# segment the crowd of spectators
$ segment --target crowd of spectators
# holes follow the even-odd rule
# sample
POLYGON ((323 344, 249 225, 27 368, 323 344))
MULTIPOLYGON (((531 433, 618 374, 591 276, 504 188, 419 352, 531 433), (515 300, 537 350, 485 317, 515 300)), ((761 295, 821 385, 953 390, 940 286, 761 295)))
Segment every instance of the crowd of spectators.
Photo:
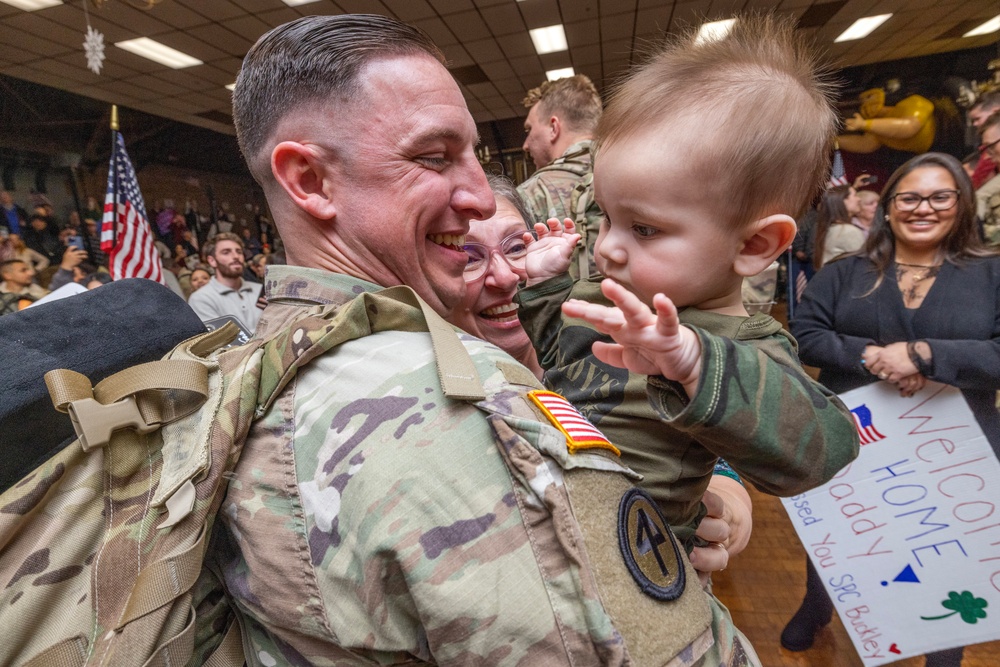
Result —
MULTIPOLYGON (((100 224, 103 214, 96 198, 89 197, 82 211, 73 210, 64 218, 59 217, 47 197, 33 192, 22 203, 12 192, 0 191, 0 206, 4 215, 0 218, 0 315, 18 311, 70 283, 91 289, 111 281, 108 254, 101 249, 100 224)), ((182 214, 168 202, 147 211, 168 287, 188 301, 193 293, 211 282, 219 269, 212 253, 222 237, 237 248, 241 259, 238 279, 255 288, 258 295, 267 264, 284 263, 281 244, 268 217, 257 208, 247 207, 254 214, 250 220, 236 218, 224 207, 220 207, 214 217, 199 216, 196 206, 189 203, 182 214)))

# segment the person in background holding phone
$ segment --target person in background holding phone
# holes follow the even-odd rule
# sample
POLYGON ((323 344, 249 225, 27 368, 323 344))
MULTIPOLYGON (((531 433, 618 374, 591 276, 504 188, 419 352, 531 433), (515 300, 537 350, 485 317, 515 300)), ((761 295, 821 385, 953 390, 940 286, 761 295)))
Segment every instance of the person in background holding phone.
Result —
POLYGON ((63 254, 58 269, 51 279, 49 289, 54 291, 71 282, 81 282, 87 275, 97 270, 94 266, 85 263, 88 258, 88 254, 84 248, 82 237, 74 230, 69 228, 62 231, 59 236, 64 248, 63 254))

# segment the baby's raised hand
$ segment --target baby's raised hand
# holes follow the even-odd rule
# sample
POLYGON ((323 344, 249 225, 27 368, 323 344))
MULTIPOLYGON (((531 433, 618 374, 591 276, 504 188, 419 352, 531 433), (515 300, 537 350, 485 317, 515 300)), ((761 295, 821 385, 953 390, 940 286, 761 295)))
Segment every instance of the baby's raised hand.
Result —
POLYGON ((581 236, 575 230, 574 222, 567 217, 561 224, 556 218, 551 218, 545 223, 537 223, 533 226, 537 235, 537 240, 527 231, 524 235, 524 240, 528 247, 525 262, 525 269, 527 276, 526 284, 530 286, 564 273, 569 267, 575 247, 581 236))
POLYGON ((690 329, 680 324, 676 308, 671 300, 661 293, 654 297, 655 314, 633 294, 610 279, 602 281, 601 292, 618 307, 609 307, 578 300, 569 300, 561 306, 565 315, 587 321, 600 332, 613 338, 615 343, 594 342, 593 349, 595 356, 603 362, 645 375, 660 375, 682 384, 690 397, 696 392, 701 366, 701 344, 697 335, 690 329))

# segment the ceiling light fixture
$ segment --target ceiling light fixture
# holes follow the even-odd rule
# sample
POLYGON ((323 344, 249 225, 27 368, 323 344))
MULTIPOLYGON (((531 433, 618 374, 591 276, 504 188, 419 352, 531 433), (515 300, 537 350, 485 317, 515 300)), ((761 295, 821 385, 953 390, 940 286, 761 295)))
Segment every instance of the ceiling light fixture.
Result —
POLYGON ((551 26, 529 30, 529 33, 537 53, 540 55, 567 50, 567 42, 563 25, 559 24, 551 26))
POLYGON ((834 40, 834 42, 840 42, 854 40, 864 38, 880 26, 892 16, 892 13, 861 18, 857 20, 834 40))
POLYGON ((0 0, 1 2, 26 11, 34 11, 63 4, 62 0, 0 0))
POLYGON ((963 37, 971 37, 985 35, 1000 30, 1000 14, 975 28, 963 34, 963 37))
POLYGON ((564 68, 546 71, 546 76, 548 81, 554 81, 563 78, 571 77, 575 75, 574 68, 568 67, 564 68))
POLYGON ((115 46, 174 69, 180 69, 203 64, 203 61, 148 38, 144 37, 117 42, 115 46))
POLYGON ((718 40, 724 38, 732 29, 736 21, 734 18, 705 23, 701 25, 694 42, 698 44, 708 41, 718 40))
POLYGON ((318 0, 282 0, 286 5, 294 7, 294 6, 298 6, 312 3, 318 0))

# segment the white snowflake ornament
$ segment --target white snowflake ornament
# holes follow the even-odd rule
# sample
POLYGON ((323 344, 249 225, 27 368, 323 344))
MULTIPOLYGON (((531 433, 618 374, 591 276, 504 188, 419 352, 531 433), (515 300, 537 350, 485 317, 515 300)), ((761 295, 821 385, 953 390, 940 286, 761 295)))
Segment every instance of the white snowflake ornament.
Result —
POLYGON ((103 62, 105 58, 104 49, 104 37, 102 33, 94 29, 88 24, 85 40, 83 44, 86 56, 88 68, 96 74, 100 74, 103 62))

